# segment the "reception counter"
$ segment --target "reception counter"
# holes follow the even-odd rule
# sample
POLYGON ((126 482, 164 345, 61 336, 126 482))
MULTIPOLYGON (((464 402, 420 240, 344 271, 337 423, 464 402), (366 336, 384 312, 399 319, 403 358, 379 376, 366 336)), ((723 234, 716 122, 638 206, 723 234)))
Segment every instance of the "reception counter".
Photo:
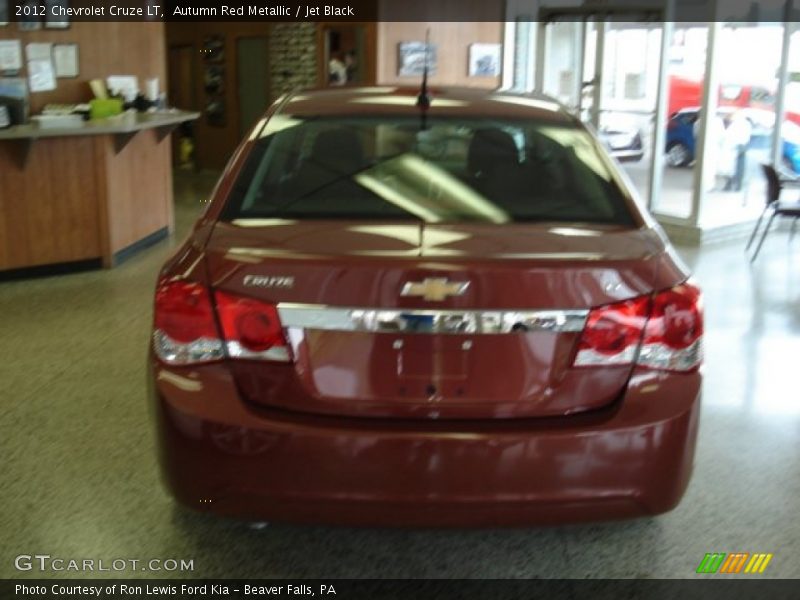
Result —
POLYGON ((35 270, 101 267, 112 267, 134 251, 166 237, 173 228, 173 211, 170 133, 183 122, 196 119, 200 114, 185 112, 164 112, 149 114, 128 114, 69 127, 46 128, 25 124, 0 131, 0 275, 35 270))

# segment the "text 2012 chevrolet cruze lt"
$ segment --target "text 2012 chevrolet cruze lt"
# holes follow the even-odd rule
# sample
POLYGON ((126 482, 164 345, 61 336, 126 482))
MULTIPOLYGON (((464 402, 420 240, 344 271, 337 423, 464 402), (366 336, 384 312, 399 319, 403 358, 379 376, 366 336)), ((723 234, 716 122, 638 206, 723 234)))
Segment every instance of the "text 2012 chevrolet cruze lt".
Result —
POLYGON ((181 505, 251 519, 387 525, 513 525, 606 519, 662 513, 677 505, 690 479, 698 424, 703 323, 700 294, 657 225, 637 203, 629 187, 594 136, 558 105, 545 98, 488 91, 434 90, 429 107, 418 106, 416 89, 357 88, 290 94, 275 103, 234 156, 188 240, 163 268, 157 284, 150 364, 152 399, 156 408, 161 465, 168 488, 181 505))

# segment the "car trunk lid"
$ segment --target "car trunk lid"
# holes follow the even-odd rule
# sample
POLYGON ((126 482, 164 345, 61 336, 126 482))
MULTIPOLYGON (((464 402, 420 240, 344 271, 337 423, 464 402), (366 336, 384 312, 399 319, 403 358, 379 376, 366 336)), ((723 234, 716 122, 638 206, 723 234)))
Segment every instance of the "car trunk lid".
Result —
POLYGON ((412 222, 313 222, 248 220, 217 224, 207 246, 207 264, 213 288, 276 304, 294 355, 292 364, 229 361, 244 398, 254 404, 322 414, 409 418, 489 418, 557 416, 595 409, 612 403, 624 389, 632 367, 574 368, 572 361, 588 309, 652 292, 663 244, 655 232, 606 226, 508 225, 435 225, 412 222))

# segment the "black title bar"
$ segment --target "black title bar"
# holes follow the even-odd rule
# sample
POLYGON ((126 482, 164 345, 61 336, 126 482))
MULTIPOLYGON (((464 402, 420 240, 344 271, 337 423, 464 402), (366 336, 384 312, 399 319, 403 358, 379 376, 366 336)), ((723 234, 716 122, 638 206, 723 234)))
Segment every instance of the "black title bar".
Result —
POLYGON ((542 1, 536 14, 525 13, 525 3, 508 3, 504 0, 485 0, 481 3, 471 2, 422 0, 106 0, 8 0, 9 21, 131 21, 166 21, 181 22, 204 21, 323 22, 467 21, 517 21, 560 20, 564 21, 605 20, 621 22, 655 21, 694 22, 724 21, 734 23, 800 21, 800 2, 791 3, 787 0, 765 3, 748 0, 727 0, 723 2, 708 0, 620 0, 611 1, 586 0, 580 5, 563 8, 563 4, 542 1), (524 7, 513 10, 509 6, 524 7))

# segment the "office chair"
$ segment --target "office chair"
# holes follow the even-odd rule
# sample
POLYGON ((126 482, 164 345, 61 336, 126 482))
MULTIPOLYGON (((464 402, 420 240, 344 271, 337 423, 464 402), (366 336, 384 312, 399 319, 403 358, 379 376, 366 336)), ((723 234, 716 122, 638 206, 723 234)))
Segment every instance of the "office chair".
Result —
POLYGON ((758 232, 762 220, 766 213, 771 210, 772 212, 753 255, 750 260, 754 262, 776 216, 793 218, 790 234, 790 242, 794 234, 796 225, 800 215, 800 201, 795 201, 791 203, 781 202, 780 197, 782 191, 785 186, 800 185, 800 181, 781 179, 775 169, 771 165, 761 164, 762 170, 767 180, 767 190, 765 207, 758 219, 744 252, 749 250, 758 232))

